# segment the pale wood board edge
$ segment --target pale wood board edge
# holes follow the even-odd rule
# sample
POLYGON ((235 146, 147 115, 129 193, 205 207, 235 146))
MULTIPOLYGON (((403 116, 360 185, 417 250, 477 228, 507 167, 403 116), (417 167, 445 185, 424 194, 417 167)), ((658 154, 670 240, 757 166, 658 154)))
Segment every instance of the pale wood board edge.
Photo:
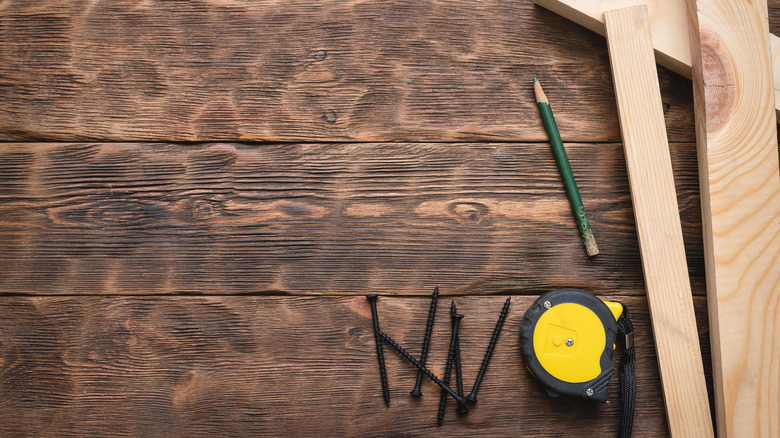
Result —
POLYGON ((669 426, 672 436, 714 436, 691 291, 661 98, 646 6, 642 5, 604 12, 608 47, 634 211, 656 349, 669 426))

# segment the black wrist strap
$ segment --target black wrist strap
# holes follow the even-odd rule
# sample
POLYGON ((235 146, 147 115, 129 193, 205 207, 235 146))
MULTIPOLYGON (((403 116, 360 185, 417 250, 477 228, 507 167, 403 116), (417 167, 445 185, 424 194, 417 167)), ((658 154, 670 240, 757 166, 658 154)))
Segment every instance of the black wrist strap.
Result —
POLYGON ((623 406, 618 438, 628 438, 631 436, 635 404, 636 386, 635 363, 635 354, 633 342, 633 327, 629 317, 629 312, 627 307, 623 305, 624 310, 617 322, 619 330, 625 337, 625 349, 622 356, 619 373, 620 377, 621 395, 623 406))

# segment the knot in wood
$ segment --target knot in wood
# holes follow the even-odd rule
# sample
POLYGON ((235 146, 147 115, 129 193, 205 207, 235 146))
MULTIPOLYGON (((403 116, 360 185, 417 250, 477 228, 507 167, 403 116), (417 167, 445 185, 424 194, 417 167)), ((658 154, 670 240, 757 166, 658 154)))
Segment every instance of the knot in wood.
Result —
POLYGON ((325 110, 322 116, 322 119, 326 122, 330 124, 334 124, 337 120, 337 116, 334 110, 325 110))
POLYGON ((488 215, 490 211, 486 205, 476 202, 453 202, 449 207, 450 213, 454 214, 457 219, 460 223, 476 225, 480 223, 484 217, 488 215))

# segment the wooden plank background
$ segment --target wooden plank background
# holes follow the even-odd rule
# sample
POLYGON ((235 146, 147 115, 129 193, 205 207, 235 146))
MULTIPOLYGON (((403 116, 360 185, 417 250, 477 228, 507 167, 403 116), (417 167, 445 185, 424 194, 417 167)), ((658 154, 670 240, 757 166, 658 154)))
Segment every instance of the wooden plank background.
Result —
MULTIPOLYGON (((2 435, 80 435, 143 436, 284 435, 395 436, 399 434, 473 436, 477 434, 516 436, 564 435, 578 428, 580 437, 615 436, 620 418, 619 389, 615 379, 609 390, 612 403, 604 404, 555 400, 546 396, 519 363, 519 326, 522 313, 536 297, 514 296, 506 323, 479 394, 479 402, 466 416, 458 417, 451 403, 443 427, 436 427, 439 388, 427 380, 422 387, 423 397, 417 401, 409 395, 417 372, 388 350, 386 354, 392 405, 386 409, 381 397, 369 307, 364 297, 104 297, 8 297, 0 302, 1 322, 3 337, 2 412, 14 414, 0 424, 2 435)), ((666 433, 660 387, 648 318, 635 318, 637 361, 637 397, 636 436, 658 436, 666 433)), ((480 366, 482 355, 505 297, 458 297, 459 310, 465 314, 461 333, 464 385, 470 386, 480 366)), ((378 305, 382 328, 403 344, 419 350, 429 300, 422 298, 380 297, 378 305)), ((435 328, 429 360, 433 371, 442 376, 449 328, 448 309, 441 307, 435 328)), ((648 312, 643 296, 614 296, 642 315, 648 312)), ((697 297, 700 327, 706 327, 705 298, 697 297)))
MULTIPOLYGON (((621 144, 567 144, 602 254, 589 260, 585 255, 549 144, 491 143, 433 144, 314 144, 252 145, 230 144, 179 145, 163 144, 47 144, 5 144, 0 160, 0 265, 8 268, 0 279, 0 287, 8 293, 91 294, 241 293, 348 294, 360 293, 427 294, 436 283, 449 293, 482 294, 545 290, 564 285, 578 285, 599 294, 643 294, 643 279, 621 144)), ((702 252, 694 144, 683 143, 672 146, 687 247, 699 294, 703 288, 702 252)))
MULTIPOLYGON (((165 2, 48 0, 39 2, 7 1, 0 6, 0 291, 0 436, 338 435, 614 435, 619 420, 618 383, 613 379, 608 405, 548 399, 524 371, 517 347, 521 315, 539 293, 573 285, 630 305, 636 329, 639 386, 635 436, 657 436, 667 433, 605 40, 529 2, 378 1, 250 3, 228 0, 165 2), (436 284, 442 287, 442 304, 455 297, 465 317, 461 336, 467 387, 474 377, 504 297, 513 295, 509 317, 476 405, 467 416, 458 418, 451 403, 443 428, 434 426, 438 391, 427 381, 421 401, 408 396, 416 372, 386 349, 392 399, 389 410, 382 403, 366 293, 378 293, 382 327, 414 352, 419 350, 429 295, 436 284), (541 78, 556 115, 602 254, 586 258, 533 98, 531 77, 541 78)), ((691 84, 687 79, 658 68, 706 374, 711 376, 691 84)), ((430 366, 442 373, 448 324, 442 309, 435 329, 430 366)), ((770 0, 770 30, 780 31, 780 1, 770 0)))
MULTIPOLYGON (((279 141, 401 141, 501 140, 538 141, 546 139, 528 83, 535 75, 544 79, 565 141, 620 141, 609 69, 603 40, 526 1, 476 3, 468 1, 298 1, 250 3, 227 0, 181 2, 79 1, 46 1, 40 2, 8 2, 3 8, 2 46, 0 50, 0 139, 20 140, 200 141, 204 140, 279 141)), ((665 71, 661 77, 673 141, 694 141, 691 90, 688 83, 665 71)))

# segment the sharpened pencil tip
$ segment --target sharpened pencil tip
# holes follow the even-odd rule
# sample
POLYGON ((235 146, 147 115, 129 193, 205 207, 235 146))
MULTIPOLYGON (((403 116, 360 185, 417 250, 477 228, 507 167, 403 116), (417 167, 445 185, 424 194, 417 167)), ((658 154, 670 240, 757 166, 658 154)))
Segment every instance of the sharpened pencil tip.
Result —
POLYGON ((534 83, 537 83, 538 82, 538 78, 536 77, 534 77, 533 80, 534 83))
POLYGON ((538 80, 538 78, 534 77, 534 81, 533 85, 537 102, 541 103, 542 102, 550 104, 549 103, 544 92, 542 89, 541 84, 538 80))

